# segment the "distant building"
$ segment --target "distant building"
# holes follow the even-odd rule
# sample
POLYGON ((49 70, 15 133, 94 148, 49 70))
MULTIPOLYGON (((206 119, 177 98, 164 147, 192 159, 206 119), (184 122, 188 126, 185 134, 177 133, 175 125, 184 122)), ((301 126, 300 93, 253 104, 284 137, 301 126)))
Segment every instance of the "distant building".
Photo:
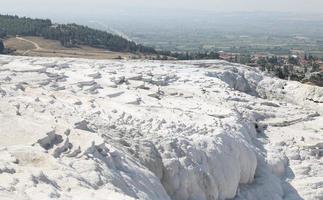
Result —
POLYGON ((251 67, 258 67, 260 66, 256 63, 253 62, 246 64, 251 67))
POLYGON ((320 71, 323 72, 323 61, 321 61, 318 63, 320 66, 320 71))
POLYGON ((296 58, 305 59, 306 54, 305 51, 301 50, 290 50, 290 53, 293 57, 296 56, 296 58))
POLYGON ((256 53, 252 56, 256 59, 258 59, 272 57, 276 55, 264 52, 259 52, 257 53, 256 53))
POLYGON ((221 51, 217 52, 219 53, 219 58, 230 62, 240 62, 240 53, 233 53, 221 51))
POLYGON ((53 24, 52 23, 51 28, 58 28, 59 24, 57 23, 53 24))

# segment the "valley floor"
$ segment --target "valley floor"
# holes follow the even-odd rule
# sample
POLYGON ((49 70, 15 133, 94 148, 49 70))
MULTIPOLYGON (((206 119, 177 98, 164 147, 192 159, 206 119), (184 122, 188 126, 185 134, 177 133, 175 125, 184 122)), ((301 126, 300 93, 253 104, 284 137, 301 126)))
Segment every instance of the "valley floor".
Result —
POLYGON ((297 200, 298 199, 319 200, 323 199, 323 94, 323 88, 278 79, 267 75, 253 68, 221 61, 164 61, 89 60, 74 58, 47 58, 0 56, 0 200, 47 199, 107 200, 123 199, 158 200, 204 200, 227 199, 297 200))

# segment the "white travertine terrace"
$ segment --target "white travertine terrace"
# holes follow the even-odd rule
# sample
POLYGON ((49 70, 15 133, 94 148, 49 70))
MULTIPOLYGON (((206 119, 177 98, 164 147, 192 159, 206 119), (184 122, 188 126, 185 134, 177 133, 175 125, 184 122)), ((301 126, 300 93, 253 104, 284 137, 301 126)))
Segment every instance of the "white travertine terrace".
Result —
POLYGON ((96 60, 18 57, 0 56, 0 200, 38 200, 49 199, 106 200, 129 199, 152 200, 204 200, 227 199, 261 199, 266 200, 293 199, 323 199, 323 117, 323 88, 277 79, 249 67, 221 61, 150 61, 96 60))

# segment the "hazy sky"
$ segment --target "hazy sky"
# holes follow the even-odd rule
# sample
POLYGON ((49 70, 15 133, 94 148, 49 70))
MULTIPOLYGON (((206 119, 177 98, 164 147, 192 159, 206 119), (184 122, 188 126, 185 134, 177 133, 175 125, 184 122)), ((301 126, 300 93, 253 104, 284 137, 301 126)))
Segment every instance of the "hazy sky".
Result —
POLYGON ((82 13, 89 15, 94 12, 102 12, 102 13, 113 10, 116 11, 131 12, 131 9, 138 9, 158 11, 167 13, 167 9, 179 9, 179 11, 194 10, 208 10, 220 12, 235 11, 278 11, 301 12, 323 12, 323 0, 9 0, 1 2, 0 11, 2 13, 11 13, 15 12, 20 13, 33 13, 38 14, 40 13, 45 14, 62 13, 66 14, 69 12, 78 13, 82 13))
POLYGON ((60 23, 73 22, 80 23, 88 25, 88 22, 105 20, 105 24, 113 22, 121 24, 132 23, 144 23, 143 20, 151 20, 152 22, 164 18, 175 20, 182 19, 190 20, 199 18, 199 15, 204 14, 208 11, 211 13, 245 11, 270 11, 302 13, 321 13, 323 19, 323 0, 7 0, 0 3, 0 14, 15 14, 22 16, 45 18, 51 19, 55 22, 62 22, 60 23))
MULTIPOLYGON (((174 29, 189 27, 201 29, 202 25, 207 26, 228 26, 230 29, 239 25, 244 27, 246 23, 252 24, 257 23, 263 23, 278 16, 287 16, 294 20, 304 20, 313 19, 317 21, 323 21, 323 0, 3 0, 0 4, 0 14, 15 14, 21 16, 44 18, 50 18, 53 22, 64 23, 69 23, 73 22, 111 31, 112 30, 135 32, 141 30, 145 33, 153 29, 167 28, 174 29), (281 13, 271 13, 271 11, 276 12, 290 12, 289 14, 281 13), (248 13, 241 14, 240 12, 252 12, 252 14, 248 13)), ((278 20, 269 23, 280 23, 282 18, 278 18, 278 20)), ((278 27, 276 26, 270 25, 270 27, 278 27)))

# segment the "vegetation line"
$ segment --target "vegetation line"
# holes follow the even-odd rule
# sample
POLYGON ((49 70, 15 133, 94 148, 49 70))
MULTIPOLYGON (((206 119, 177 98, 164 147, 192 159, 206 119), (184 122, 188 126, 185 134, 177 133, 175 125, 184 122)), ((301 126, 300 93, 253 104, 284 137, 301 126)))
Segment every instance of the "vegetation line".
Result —
POLYGON ((108 32, 94 29, 85 26, 74 24, 59 24, 53 23, 48 19, 35 19, 24 17, 13 16, 7 15, 0 15, 0 38, 20 36, 38 36, 43 37, 46 39, 59 40, 64 47, 76 47, 79 45, 85 45, 97 48, 105 49, 113 51, 123 52, 142 53, 150 53, 154 54, 157 51, 153 48, 144 46, 128 40, 120 36, 109 33, 108 32))

